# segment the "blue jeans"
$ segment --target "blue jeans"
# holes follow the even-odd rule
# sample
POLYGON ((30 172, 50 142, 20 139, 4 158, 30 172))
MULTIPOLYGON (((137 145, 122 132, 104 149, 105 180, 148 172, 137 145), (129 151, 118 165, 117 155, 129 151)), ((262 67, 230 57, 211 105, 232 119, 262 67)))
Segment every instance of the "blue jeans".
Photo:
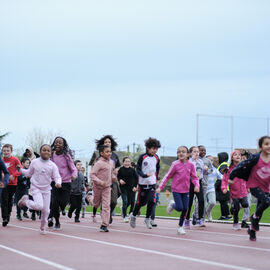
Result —
POLYGON ((180 212, 180 211, 182 212, 180 217, 179 224, 180 228, 182 226, 188 210, 189 202, 189 192, 185 193, 183 193, 173 192, 173 195, 175 203, 174 202, 173 207, 176 211, 180 212))

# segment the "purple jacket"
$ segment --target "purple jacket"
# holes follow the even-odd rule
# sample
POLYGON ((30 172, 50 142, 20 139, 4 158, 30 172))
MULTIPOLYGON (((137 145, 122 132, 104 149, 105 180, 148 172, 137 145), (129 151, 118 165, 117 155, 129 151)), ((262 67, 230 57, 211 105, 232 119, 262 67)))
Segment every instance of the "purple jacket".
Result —
POLYGON ((68 154, 64 154, 58 155, 55 153, 54 152, 51 158, 51 159, 57 166, 62 179, 62 183, 70 183, 71 181, 71 177, 72 175, 75 179, 77 176, 77 170, 70 155, 68 154))

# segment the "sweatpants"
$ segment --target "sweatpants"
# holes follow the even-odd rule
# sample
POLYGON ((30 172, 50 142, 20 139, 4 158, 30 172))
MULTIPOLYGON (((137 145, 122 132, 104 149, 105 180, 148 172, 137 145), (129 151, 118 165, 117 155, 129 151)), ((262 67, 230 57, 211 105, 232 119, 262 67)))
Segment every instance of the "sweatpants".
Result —
POLYGON ((51 212, 50 216, 53 216, 55 219, 56 223, 59 223, 60 212, 60 208, 62 212, 63 210, 64 212, 65 208, 69 202, 70 198, 71 183, 62 183, 62 187, 61 188, 57 188, 54 186, 53 185, 51 196, 52 203, 51 201, 51 212))
POLYGON ((12 211, 13 197, 16 191, 16 187, 18 186, 9 185, 8 186, 2 189, 2 196, 1 209, 2 219, 5 220, 5 219, 9 220, 10 215, 12 211))
POLYGON ((182 227, 185 219, 186 214, 187 214, 189 203, 189 192, 185 193, 183 193, 173 192, 173 195, 175 203, 172 205, 173 209, 174 209, 179 212, 181 211, 181 213, 179 221, 179 226, 182 227))
POLYGON ((36 189, 31 189, 33 200, 27 200, 26 202, 26 206, 30 209, 37 211, 41 211, 41 222, 40 229, 44 230, 48 217, 50 210, 50 204, 51 196, 50 192, 44 193, 43 193, 38 189, 34 188, 36 189))
POLYGON ((268 194, 263 191, 258 187, 256 188, 250 188, 251 193, 253 196, 257 198, 257 203, 255 215, 260 219, 261 219, 263 213, 270 205, 270 199, 269 194, 268 194))
POLYGON ((21 211, 22 209, 25 214, 27 210, 27 207, 25 206, 21 208, 18 205, 19 200, 21 199, 23 195, 28 195, 28 191, 26 187, 25 189, 22 189, 18 190, 17 188, 15 195, 15 200, 17 211, 17 216, 21 216, 21 211))
POLYGON ((208 218, 210 214, 216 203, 216 196, 215 191, 211 191, 207 193, 206 192, 205 201, 205 211, 208 216, 208 218))
POLYGON ((141 207, 147 204, 146 218, 148 218, 151 216, 153 205, 154 207, 155 201, 155 184, 153 185, 139 185, 139 187, 137 199, 133 212, 133 216, 136 216, 139 212, 141 207))
POLYGON ((204 214, 204 200, 202 184, 202 180, 200 180, 200 191, 199 193, 195 193, 194 190, 194 185, 191 181, 190 185, 190 189, 189 194, 190 194, 189 201, 189 207, 186 218, 188 221, 190 218, 190 214, 193 202, 194 194, 194 192, 198 200, 199 210, 199 211, 198 215, 199 219, 203 218, 204 214))
POLYGON ((135 201, 135 192, 132 191, 132 189, 129 189, 121 188, 122 206, 122 214, 124 219, 127 215, 127 209, 130 205, 130 213, 131 213, 134 207, 135 201))
POLYGON ((77 195, 71 194, 70 197, 70 204, 69 213, 73 213, 75 209, 75 218, 78 219, 79 219, 80 215, 80 212, 82 204, 82 194, 77 195))
POLYGON ((120 195, 120 190, 119 186, 117 182, 113 182, 111 188, 111 193, 110 210, 111 215, 114 210, 117 204, 117 200, 120 195))
POLYGON ((102 189, 98 188, 95 186, 93 186, 93 194, 94 192, 93 205, 96 208, 98 208, 101 204, 102 208, 101 215, 102 225, 107 227, 109 225, 110 215, 110 211, 111 193, 111 187, 106 187, 102 189))
POLYGON ((234 224, 237 224, 239 221, 238 214, 240 210, 240 203, 242 207, 245 208, 249 207, 249 206, 248 202, 247 197, 243 197, 245 198, 236 198, 232 199, 231 212, 233 215, 234 220, 234 224))

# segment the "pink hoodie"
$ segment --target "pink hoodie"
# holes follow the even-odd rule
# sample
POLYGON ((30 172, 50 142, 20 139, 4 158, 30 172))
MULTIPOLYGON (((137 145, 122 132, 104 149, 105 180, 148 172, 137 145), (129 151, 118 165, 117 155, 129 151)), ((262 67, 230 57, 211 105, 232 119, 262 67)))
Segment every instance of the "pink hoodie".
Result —
POLYGON ((189 192, 190 184, 191 180, 195 187, 200 187, 198 178, 197 178, 194 164, 191 162, 187 160, 185 163, 179 160, 175 160, 172 164, 168 172, 164 177, 162 181, 159 185, 160 190, 162 190, 169 179, 172 178, 172 183, 171 187, 173 192, 184 193, 185 193, 189 192))
MULTIPOLYGON (((244 180, 236 177, 234 178, 234 182, 233 184, 229 184, 230 195, 232 199, 238 199, 243 198, 247 196, 247 182, 244 180)), ((225 188, 227 190, 228 183, 230 172, 237 166, 233 165, 231 165, 227 173, 224 174, 222 180, 221 188, 222 192, 225 188)))

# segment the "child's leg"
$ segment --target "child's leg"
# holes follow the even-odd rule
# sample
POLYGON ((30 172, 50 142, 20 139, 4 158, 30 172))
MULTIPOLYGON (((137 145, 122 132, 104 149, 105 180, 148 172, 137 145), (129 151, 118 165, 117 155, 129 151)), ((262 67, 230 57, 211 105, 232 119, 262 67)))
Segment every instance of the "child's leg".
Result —
POLYGON ((85 200, 86 196, 86 192, 84 191, 83 190, 82 197, 81 205, 82 209, 82 217, 84 217, 86 208, 86 201, 85 200))
POLYGON ((128 199, 128 195, 126 190, 124 189, 122 189, 121 198, 122 196, 122 212, 123 218, 125 218, 127 214, 128 199))
POLYGON ((191 181, 190 185, 189 196, 189 204, 188 211, 186 217, 187 220, 191 219, 190 218, 190 214, 193 202, 194 194, 194 185, 191 181))
POLYGON ((140 186, 139 187, 137 200, 133 211, 133 216, 137 216, 137 215, 139 212, 141 207, 145 205, 147 201, 146 193, 144 189, 140 186))
POLYGON ((70 207, 68 212, 68 216, 69 215, 71 216, 74 211, 76 207, 76 202, 77 204, 76 199, 76 195, 72 194, 70 196, 70 207))
POLYGON ((32 192, 33 200, 26 200, 25 205, 30 209, 34 210, 38 210, 38 211, 43 209, 44 205, 43 201, 43 197, 40 191, 36 189, 34 191, 32 188, 32 192))
POLYGON ((102 189, 101 203, 102 205, 101 220, 102 218, 102 225, 107 227, 109 225, 110 215, 110 211, 111 193, 111 188, 109 187, 102 189))
POLYGON ((46 223, 49 215, 50 210, 50 206, 51 194, 49 193, 44 193, 42 194, 43 202, 43 209, 41 211, 41 224, 40 229, 43 230, 44 230, 45 226, 46 223))
POLYGON ((200 189, 199 193, 196 193, 196 197, 198 198, 199 212, 198 214, 199 218, 200 219, 204 217, 204 199, 203 190, 202 181, 200 181, 200 189))
POLYGON ((234 224, 237 224, 239 220, 238 218, 238 214, 240 209, 240 206, 239 199, 233 199, 232 205, 231 208, 232 208, 231 211, 233 215, 234 219, 234 224))
POLYGON ((101 204, 102 190, 98 189, 94 187, 93 186, 93 191, 94 195, 93 200, 93 214, 95 217, 97 210, 97 209, 100 205, 101 204))
POLYGON ((243 221, 247 222, 249 218, 250 213, 251 199, 251 194, 249 191, 247 194, 247 198, 248 204, 249 206, 245 208, 244 209, 243 218, 242 216, 242 221, 243 221))
POLYGON ((135 200, 136 192, 131 191, 129 194, 130 206, 129 214, 131 214, 132 210, 133 211, 135 203, 135 200))
POLYGON ((82 194, 80 195, 76 195, 76 203, 75 218, 78 219, 79 219, 80 215, 81 207, 82 198, 82 194))
POLYGON ((270 199, 267 194, 263 192, 260 188, 251 188, 251 194, 257 198, 258 199, 257 206, 255 214, 257 216, 254 218, 258 218, 260 219, 265 209, 266 210, 270 205, 270 199))
POLYGON ((206 212, 209 218, 209 215, 211 215, 211 212, 214 207, 216 203, 216 198, 215 191, 211 191, 206 194, 208 205, 206 209, 206 212))
POLYGON ((147 205, 146 218, 149 218, 150 217, 154 206, 156 201, 155 196, 155 185, 154 187, 147 190, 147 205))

